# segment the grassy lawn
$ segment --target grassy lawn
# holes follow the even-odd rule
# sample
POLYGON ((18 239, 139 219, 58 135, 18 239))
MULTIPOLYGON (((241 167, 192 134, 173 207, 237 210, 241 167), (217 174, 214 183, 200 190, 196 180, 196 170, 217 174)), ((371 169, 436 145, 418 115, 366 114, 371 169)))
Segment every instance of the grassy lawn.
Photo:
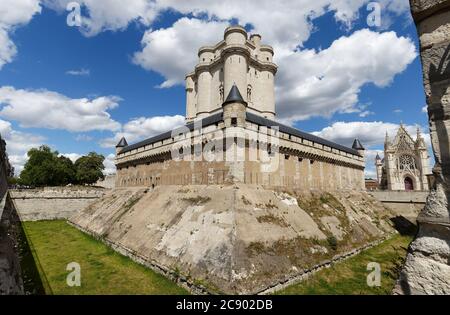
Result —
POLYGON ((128 258, 117 253, 99 241, 80 231, 63 221, 40 221, 38 222, 24 222, 24 228, 28 242, 34 256, 41 280, 46 294, 187 294, 188 292, 171 281, 147 268, 136 263, 128 258), (69 287, 65 281, 71 270, 66 271, 66 266, 72 262, 77 262, 81 268, 81 287, 69 287))
POLYGON ((289 287, 276 293, 279 294, 318 294, 316 295, 331 294, 390 294, 393 287, 398 276, 398 273, 405 258, 407 248, 412 239, 412 236, 406 236, 396 235, 390 239, 353 257, 327 268, 321 270, 306 280, 298 284, 289 287), (372 270, 366 271, 368 262, 376 262, 380 264, 381 268, 381 287, 369 287, 366 281, 367 277, 372 270))

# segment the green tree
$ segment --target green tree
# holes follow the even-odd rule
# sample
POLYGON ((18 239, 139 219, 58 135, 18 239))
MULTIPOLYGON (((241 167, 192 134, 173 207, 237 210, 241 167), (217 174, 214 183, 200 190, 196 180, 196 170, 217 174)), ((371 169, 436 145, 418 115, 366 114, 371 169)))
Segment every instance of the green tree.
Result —
POLYGON ((58 151, 53 151, 47 146, 43 145, 42 147, 30 149, 27 154, 28 156, 28 160, 25 165, 23 170, 20 175, 20 183, 24 185, 35 186, 58 185, 55 171, 58 155, 58 151))
POLYGON ((104 179, 103 171, 104 169, 103 161, 105 159, 103 155, 100 155, 94 152, 90 152, 87 156, 84 156, 77 159, 74 165, 76 170, 76 179, 79 184, 92 184, 96 182, 100 179, 104 179))
POLYGON ((8 185, 15 185, 19 183, 19 179, 16 177, 8 177, 7 179, 8 185))
POLYGON ((75 184, 77 180, 76 179, 76 169, 74 163, 68 158, 64 156, 59 156, 56 161, 55 170, 55 176, 58 177, 54 180, 59 184, 57 185, 66 185, 70 183, 75 184))

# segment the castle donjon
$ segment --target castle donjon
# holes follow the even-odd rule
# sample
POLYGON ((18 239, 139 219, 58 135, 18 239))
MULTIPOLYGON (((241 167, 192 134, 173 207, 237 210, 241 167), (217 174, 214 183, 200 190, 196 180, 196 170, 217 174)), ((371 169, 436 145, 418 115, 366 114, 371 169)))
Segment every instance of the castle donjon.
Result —
POLYGON ((364 147, 356 138, 351 149, 282 124, 276 121, 274 81, 278 66, 273 63, 274 50, 271 46, 262 44, 260 35, 254 34, 249 37, 244 27, 232 26, 225 30, 223 39, 215 45, 201 47, 198 52, 199 61, 194 70, 186 76, 186 125, 131 145, 123 137, 116 147, 117 187, 172 185, 200 185, 232 183, 257 184, 267 187, 288 187, 298 189, 364 189, 364 147))

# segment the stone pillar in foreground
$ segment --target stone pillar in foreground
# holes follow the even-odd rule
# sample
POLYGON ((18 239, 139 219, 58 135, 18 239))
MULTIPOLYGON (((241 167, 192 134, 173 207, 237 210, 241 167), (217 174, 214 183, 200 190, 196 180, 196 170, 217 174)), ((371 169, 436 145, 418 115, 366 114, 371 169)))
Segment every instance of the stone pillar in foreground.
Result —
POLYGON ((425 207, 419 215, 418 219, 419 229, 418 235, 411 245, 404 267, 401 273, 398 285, 394 291, 395 293, 412 294, 450 294, 450 221, 449 217, 450 177, 450 0, 410 0, 411 10, 417 28, 420 41, 420 49, 423 71, 423 75, 432 144, 436 162, 433 171, 436 181, 435 185, 427 199, 425 207))

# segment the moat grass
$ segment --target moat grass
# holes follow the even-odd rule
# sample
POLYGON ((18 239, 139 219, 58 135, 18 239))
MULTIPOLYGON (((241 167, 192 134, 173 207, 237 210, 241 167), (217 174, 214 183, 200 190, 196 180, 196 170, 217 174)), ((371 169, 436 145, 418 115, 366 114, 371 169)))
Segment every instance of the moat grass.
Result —
POLYGON ((396 235, 391 238, 376 246, 366 250, 355 256, 336 264, 329 268, 322 269, 309 278, 297 284, 288 287, 276 293, 278 294, 288 294, 339 295, 343 294, 358 295, 383 295, 390 294, 394 286, 400 270, 406 256, 407 248, 412 239, 411 236, 396 235), (371 271, 366 270, 368 262, 376 262, 380 264, 381 270, 381 287, 369 287, 367 284, 367 276, 371 271))
POLYGON ((134 262, 130 259, 117 253, 104 244, 73 227, 64 221, 57 220, 53 221, 23 222, 23 227, 38 269, 41 280, 46 294, 59 294, 63 295, 80 294, 92 294, 96 295, 111 294, 120 294, 125 295, 130 294, 187 294, 188 292, 163 276, 156 273, 149 269, 134 262), (72 270, 67 271, 66 266, 72 262, 77 262, 81 268, 81 287, 69 287, 66 282, 66 278, 72 270))

